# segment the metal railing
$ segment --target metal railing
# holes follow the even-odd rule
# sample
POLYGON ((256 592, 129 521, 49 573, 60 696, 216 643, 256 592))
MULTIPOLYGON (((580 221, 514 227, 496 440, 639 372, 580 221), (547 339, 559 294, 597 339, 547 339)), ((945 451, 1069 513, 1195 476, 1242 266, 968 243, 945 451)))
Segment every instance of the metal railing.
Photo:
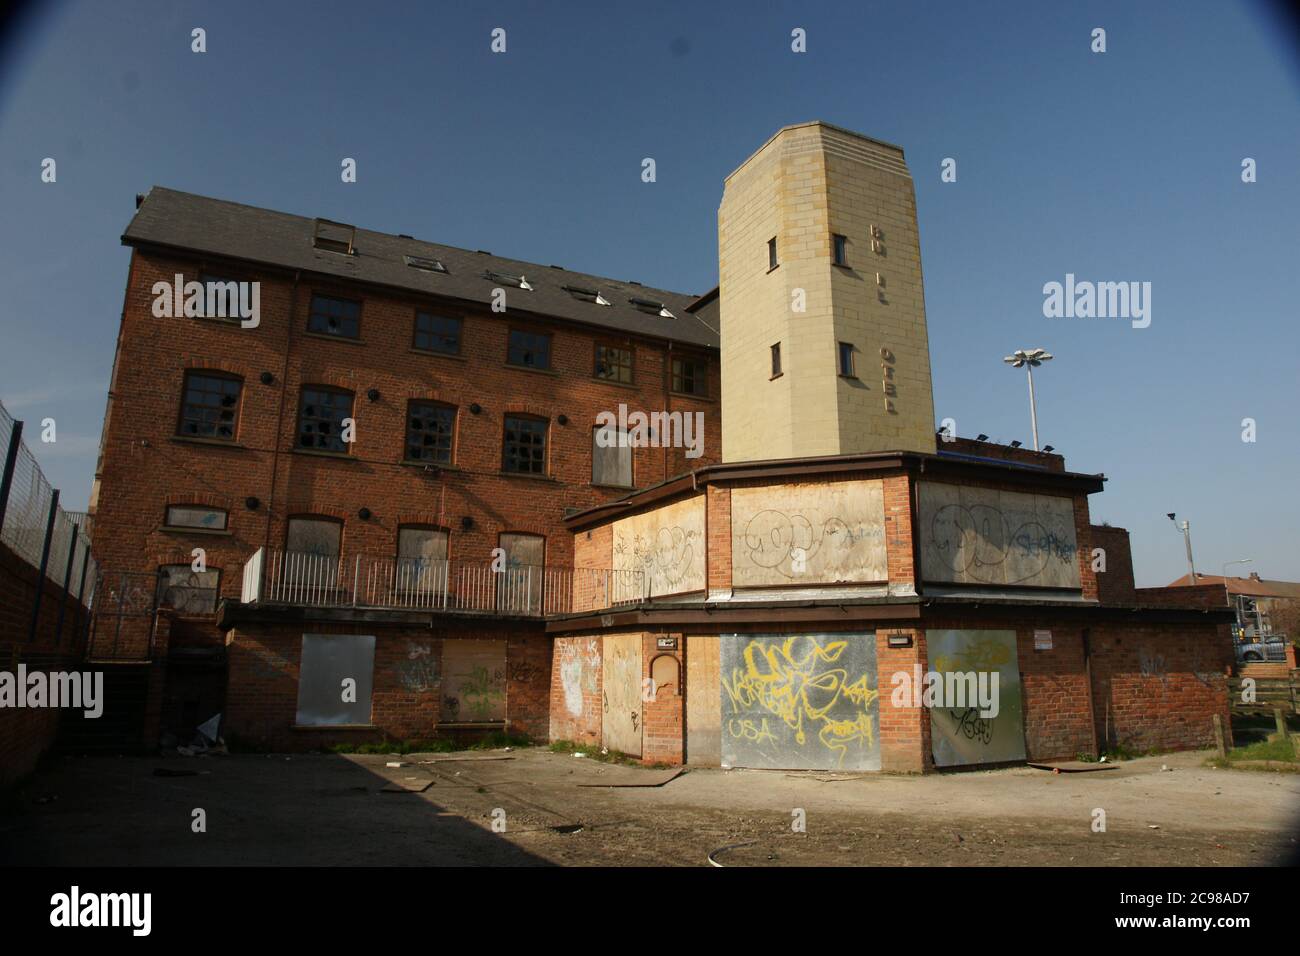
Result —
POLYGON ((499 568, 492 563, 377 557, 361 554, 341 557, 288 551, 260 549, 244 564, 241 597, 244 604, 275 604, 317 607, 354 607, 478 613, 534 617, 602 609, 646 600, 646 577, 641 570, 583 569, 555 569, 527 565, 499 568))
POLYGON ((93 585, 98 577, 98 566, 90 551, 90 539, 86 529, 87 516, 80 512, 66 512, 59 506, 59 492, 51 487, 23 439, 23 422, 15 420, 0 403, 0 507, 0 540, 25 562, 43 573, 47 578, 85 606, 90 607, 93 585))

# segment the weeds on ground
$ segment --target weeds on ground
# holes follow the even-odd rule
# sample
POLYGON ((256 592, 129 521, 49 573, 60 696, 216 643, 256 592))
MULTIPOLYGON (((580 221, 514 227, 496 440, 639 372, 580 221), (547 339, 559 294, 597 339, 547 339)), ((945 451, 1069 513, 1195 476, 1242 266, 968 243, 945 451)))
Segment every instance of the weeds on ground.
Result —
POLYGON ((403 755, 418 753, 446 753, 460 751, 477 751, 497 749, 508 747, 517 748, 532 746, 533 742, 527 735, 500 731, 494 731, 469 744, 459 745, 455 740, 447 738, 437 738, 425 740, 395 741, 355 744, 337 744, 328 748, 329 752, 338 754, 403 755))
POLYGON ((577 743, 566 740, 562 740, 551 743, 548 749, 552 752, 557 753, 578 754, 605 763, 640 766, 639 762, 616 750, 605 750, 598 745, 577 743))
POLYGON ((1287 770, 1291 772, 1300 772, 1300 756, 1293 738, 1274 734, 1269 739, 1229 750, 1226 758, 1217 756, 1207 759, 1206 764, 1213 767, 1226 768, 1238 767, 1242 769, 1287 770), (1265 761, 1292 765, 1286 768, 1271 766, 1250 766, 1265 761))

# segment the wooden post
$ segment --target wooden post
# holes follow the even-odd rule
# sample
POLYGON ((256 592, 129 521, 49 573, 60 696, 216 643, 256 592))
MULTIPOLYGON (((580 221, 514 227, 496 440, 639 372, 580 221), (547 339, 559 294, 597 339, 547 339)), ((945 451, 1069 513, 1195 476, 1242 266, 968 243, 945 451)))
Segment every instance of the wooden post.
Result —
POLYGON ((1226 758, 1227 752, 1222 716, 1217 713, 1212 715, 1213 728, 1216 746, 1217 751, 1220 757, 1226 758))
POLYGON ((1285 718, 1282 709, 1274 709, 1274 715, 1276 724, 1277 732, 1281 739, 1286 740, 1288 733, 1285 718))

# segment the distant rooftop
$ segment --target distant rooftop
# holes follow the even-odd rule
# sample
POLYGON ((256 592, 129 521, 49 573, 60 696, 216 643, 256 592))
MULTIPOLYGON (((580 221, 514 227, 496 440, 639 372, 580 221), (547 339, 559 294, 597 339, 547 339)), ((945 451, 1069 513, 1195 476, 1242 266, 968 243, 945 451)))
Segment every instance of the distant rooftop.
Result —
POLYGON ((493 287, 507 286, 508 308, 633 334, 715 349, 720 345, 717 325, 689 311, 698 296, 493 255, 359 228, 154 186, 144 197, 121 239, 124 244, 179 250, 326 275, 434 296, 442 296, 490 308, 493 287))

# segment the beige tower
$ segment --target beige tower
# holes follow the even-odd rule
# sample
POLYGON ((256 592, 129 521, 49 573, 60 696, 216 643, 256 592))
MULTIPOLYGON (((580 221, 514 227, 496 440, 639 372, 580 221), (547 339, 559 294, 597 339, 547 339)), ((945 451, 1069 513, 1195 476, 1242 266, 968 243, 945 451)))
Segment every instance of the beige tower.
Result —
POLYGON ((935 422, 913 183, 900 148, 825 123, 815 122, 783 127, 726 180, 719 215, 722 430, 724 462, 900 450, 935 452, 935 422), (780 374, 774 374, 774 345, 780 345, 780 374), (847 350, 851 368, 841 369, 841 352, 847 350))

